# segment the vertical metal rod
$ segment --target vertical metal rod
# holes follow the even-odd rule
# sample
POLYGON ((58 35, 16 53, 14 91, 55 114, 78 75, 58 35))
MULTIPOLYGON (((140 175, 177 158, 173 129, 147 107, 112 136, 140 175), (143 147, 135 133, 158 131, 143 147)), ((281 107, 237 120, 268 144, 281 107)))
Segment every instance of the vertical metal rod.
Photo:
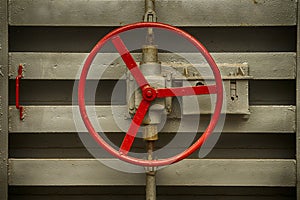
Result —
POLYGON ((8 4, 8 0, 2 0, 0 3, 0 200, 8 200, 8 10, 7 12, 8 4))
MULTIPOLYGON (((145 0, 145 7, 144 22, 156 22, 157 20, 157 18, 155 10, 155 0, 145 0)), ((146 40, 147 44, 151 45, 153 44, 154 36, 153 32, 153 28, 148 28, 148 33, 146 37, 146 40)))
MULTIPOLYGON (((156 200, 156 179, 155 175, 156 173, 154 169, 153 168, 149 168, 146 173, 146 200, 156 200)), ((147 148, 148 156, 148 160, 152 160, 153 159, 154 141, 147 141, 147 148)))
POLYGON ((150 10, 155 10, 155 0, 145 0, 145 9, 146 11, 152 9, 150 10))
MULTIPOLYGON (((154 168, 149 168, 146 172, 146 200, 156 200, 156 179, 155 175, 156 173, 154 168)), ((145 9, 144 22, 156 22, 157 20, 155 10, 155 0, 145 0, 145 9)), ((148 161, 153 159, 154 144, 154 140, 146 140, 147 144, 148 161)), ((152 45, 153 43, 154 37, 153 30, 152 28, 148 28, 148 32, 146 37, 146 41, 148 45, 152 45)), ((148 56, 143 51, 143 58, 148 56)), ((150 135, 154 135, 158 133, 156 132, 154 133, 150 133, 150 135)), ((149 52, 149 53, 151 57, 151 52, 149 52)), ((148 137, 144 138, 147 139, 147 138, 148 137)))
POLYGON ((297 62, 296 81, 296 128, 296 157, 297 161, 296 169, 297 175, 296 173, 297 183, 297 199, 300 199, 300 5, 298 0, 297 3, 298 7, 297 12, 297 62))

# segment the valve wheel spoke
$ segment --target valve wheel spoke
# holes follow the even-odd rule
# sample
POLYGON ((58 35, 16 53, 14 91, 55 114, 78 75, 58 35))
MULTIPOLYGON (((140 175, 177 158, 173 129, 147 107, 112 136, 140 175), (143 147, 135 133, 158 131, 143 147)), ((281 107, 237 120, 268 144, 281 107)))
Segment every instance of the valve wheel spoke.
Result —
POLYGON ((166 88, 162 88, 156 89, 157 94, 157 98, 173 97, 178 96, 187 96, 198 95, 215 94, 217 93, 217 89, 216 85, 210 85, 206 86, 202 85, 202 86, 183 87, 166 88))
POLYGON ((129 128, 126 134, 120 147, 119 152, 123 154, 123 155, 127 155, 132 145, 136 135, 145 116, 147 112, 150 105, 150 102, 145 100, 142 100, 133 118, 129 128))
POLYGON ((145 85, 149 85, 149 84, 142 73, 138 67, 138 66, 130 53, 122 40, 119 35, 115 35, 111 40, 117 51, 118 51, 127 67, 128 68, 138 84, 140 88, 144 87, 145 85))

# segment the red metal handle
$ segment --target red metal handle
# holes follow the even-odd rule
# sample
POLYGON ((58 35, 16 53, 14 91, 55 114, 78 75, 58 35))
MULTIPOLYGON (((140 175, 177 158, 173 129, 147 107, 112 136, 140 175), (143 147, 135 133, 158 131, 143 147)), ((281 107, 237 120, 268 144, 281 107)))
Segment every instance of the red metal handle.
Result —
POLYGON ((24 107, 22 106, 20 106, 19 99, 20 94, 19 96, 20 79, 24 76, 22 76, 23 68, 22 64, 20 64, 18 70, 18 75, 16 77, 16 86, 15 90, 16 94, 15 93, 16 97, 16 108, 19 109, 20 115, 20 120, 23 120, 24 118, 24 107))
POLYGON ((187 33, 175 27, 166 24, 145 22, 143 23, 130 24, 119 28, 111 32, 99 41, 90 53, 85 62, 80 77, 78 88, 78 101, 80 113, 83 121, 90 134, 97 143, 104 149, 112 155, 122 160, 132 164, 149 167, 156 166, 161 166, 171 164, 179 161, 189 156, 203 144, 212 133, 217 124, 221 112, 223 101, 223 88, 222 79, 218 68, 215 62, 209 53, 203 45, 193 37, 187 33), (103 46, 108 40, 111 40, 131 73, 136 80, 142 92, 143 99, 134 117, 127 133, 119 150, 115 149, 106 142, 95 130, 87 114, 85 99, 85 91, 87 75, 91 65, 95 57, 103 46), (194 95, 209 94, 211 93, 216 94, 217 97, 215 109, 208 126, 200 138, 186 150, 172 157, 156 160, 145 160, 129 156, 127 154, 130 149, 138 129, 152 101, 157 98, 162 98, 176 96, 185 96, 194 95), (215 77, 215 85, 189 87, 171 88, 161 88, 155 89, 150 86, 137 66, 135 62, 119 36, 120 33, 137 28, 148 28, 152 27, 160 28, 172 31, 185 38, 195 46, 207 61, 215 77))

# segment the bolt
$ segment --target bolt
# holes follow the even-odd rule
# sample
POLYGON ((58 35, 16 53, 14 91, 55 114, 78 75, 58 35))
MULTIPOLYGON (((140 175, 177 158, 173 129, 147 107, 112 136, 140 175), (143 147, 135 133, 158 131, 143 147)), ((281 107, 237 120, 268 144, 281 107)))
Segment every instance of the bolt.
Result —
POLYGON ((188 68, 186 67, 185 67, 183 72, 184 76, 188 76, 189 74, 188 68))
POLYGON ((171 106, 169 105, 167 105, 167 112, 169 112, 170 114, 171 110, 171 106))
POLYGON ((129 107, 129 110, 134 110, 134 107, 129 107))
POLYGON ((152 97, 153 94, 151 90, 148 90, 146 93, 147 98, 148 97, 152 97))
POLYGON ((170 73, 168 73, 167 76, 167 81, 171 81, 172 76, 172 72, 170 73))

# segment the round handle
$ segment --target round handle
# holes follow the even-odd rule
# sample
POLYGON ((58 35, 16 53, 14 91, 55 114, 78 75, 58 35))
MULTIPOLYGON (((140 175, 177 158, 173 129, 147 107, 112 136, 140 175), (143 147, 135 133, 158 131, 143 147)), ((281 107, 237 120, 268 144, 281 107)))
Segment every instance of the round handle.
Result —
POLYGON ((215 62, 209 53, 203 45, 193 37, 187 33, 175 27, 165 24, 159 23, 143 22, 127 25, 116 29, 108 34, 97 43, 88 56, 84 64, 80 77, 78 88, 78 101, 80 113, 83 121, 90 134, 99 145, 113 156, 132 164, 149 167, 156 166, 162 166, 171 164, 179 161, 187 157, 202 146, 202 145, 212 133, 219 119, 223 102, 223 88, 221 76, 218 68, 215 62), (95 57, 104 44, 110 39, 121 56, 127 67, 136 81, 142 93, 142 100, 133 118, 130 126, 124 138, 119 150, 115 149, 106 142, 95 130, 87 114, 85 102, 85 88, 87 75, 91 65, 95 57), (187 149, 179 154, 169 158, 154 160, 145 160, 133 157, 127 155, 131 147, 140 126, 150 106, 151 102, 157 98, 162 98, 178 96, 188 96, 193 95, 212 94, 217 94, 216 104, 215 109, 208 126, 200 138, 192 145, 187 149), (162 28, 176 33, 185 38, 195 46, 207 61, 214 75, 215 81, 215 85, 206 85, 189 87, 163 88, 152 88, 143 75, 135 61, 119 36, 120 33, 138 28, 152 28, 162 28))

